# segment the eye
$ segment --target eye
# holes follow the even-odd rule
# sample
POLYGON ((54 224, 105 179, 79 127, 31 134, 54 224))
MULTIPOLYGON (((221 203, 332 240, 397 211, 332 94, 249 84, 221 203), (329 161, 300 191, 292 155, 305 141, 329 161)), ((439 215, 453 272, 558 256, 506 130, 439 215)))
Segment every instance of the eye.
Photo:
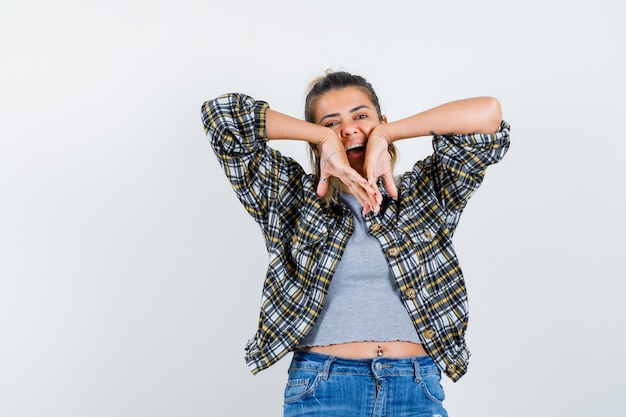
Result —
POLYGON ((360 119, 364 119, 368 118, 368 115, 366 114, 360 114, 355 117, 355 119, 360 120, 360 119))
POLYGON ((328 127, 333 127, 337 125, 339 123, 336 121, 331 121, 327 123, 323 126, 328 127))

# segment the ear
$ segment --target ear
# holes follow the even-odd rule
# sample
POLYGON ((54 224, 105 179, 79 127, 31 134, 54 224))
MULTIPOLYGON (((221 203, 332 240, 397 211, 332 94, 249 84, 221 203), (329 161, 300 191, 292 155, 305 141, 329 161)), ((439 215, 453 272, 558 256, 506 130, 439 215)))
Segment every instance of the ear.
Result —
POLYGON ((381 123, 386 123, 388 122, 387 117, 386 115, 382 115, 381 118, 381 123))

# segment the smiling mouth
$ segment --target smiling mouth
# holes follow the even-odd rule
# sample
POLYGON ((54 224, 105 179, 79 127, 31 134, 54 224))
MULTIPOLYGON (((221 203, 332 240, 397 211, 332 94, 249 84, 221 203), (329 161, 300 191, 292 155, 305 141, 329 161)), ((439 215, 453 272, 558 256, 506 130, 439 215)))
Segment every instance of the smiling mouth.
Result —
POLYGON ((355 144, 346 148, 346 150, 345 150, 347 155, 356 154, 362 152, 365 148, 365 144, 355 144))

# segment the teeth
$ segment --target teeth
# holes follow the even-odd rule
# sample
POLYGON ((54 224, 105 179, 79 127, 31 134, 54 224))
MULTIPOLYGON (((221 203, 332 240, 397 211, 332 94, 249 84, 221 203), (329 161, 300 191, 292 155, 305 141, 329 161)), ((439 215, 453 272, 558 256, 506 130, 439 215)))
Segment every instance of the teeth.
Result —
POLYGON ((346 148, 346 152, 347 151, 355 149, 362 148, 366 145, 362 144, 355 144, 346 148))

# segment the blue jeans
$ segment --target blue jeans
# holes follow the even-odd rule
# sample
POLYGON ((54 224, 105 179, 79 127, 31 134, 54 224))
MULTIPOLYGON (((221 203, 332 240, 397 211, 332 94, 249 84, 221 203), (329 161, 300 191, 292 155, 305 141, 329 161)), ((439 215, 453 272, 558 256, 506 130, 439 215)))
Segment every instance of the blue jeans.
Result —
POLYGON ((374 416, 399 417, 447 417, 447 413, 442 405, 445 395, 440 383, 442 374, 429 356, 402 358, 377 357, 369 359, 346 359, 310 352, 296 351, 289 369, 289 376, 284 395, 284 417, 370 417, 374 416))

